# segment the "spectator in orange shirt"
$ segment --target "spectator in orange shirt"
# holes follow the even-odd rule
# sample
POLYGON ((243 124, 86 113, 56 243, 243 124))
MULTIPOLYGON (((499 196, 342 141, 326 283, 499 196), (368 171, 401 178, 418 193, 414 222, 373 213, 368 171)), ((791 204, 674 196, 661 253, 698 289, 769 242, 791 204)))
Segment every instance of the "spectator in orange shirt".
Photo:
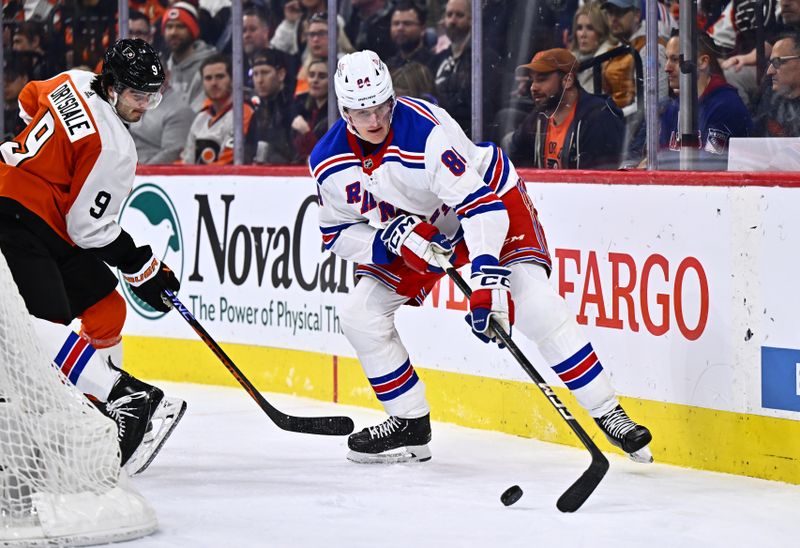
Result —
POLYGON ((529 64, 518 67, 516 71, 529 73, 532 81, 530 89, 534 104, 534 109, 512 135, 509 147, 509 156, 515 165, 554 169, 617 169, 620 162, 624 133, 624 121, 622 113, 609 97, 590 94, 581 88, 576 76, 577 60, 567 49, 555 48, 538 52, 529 64))

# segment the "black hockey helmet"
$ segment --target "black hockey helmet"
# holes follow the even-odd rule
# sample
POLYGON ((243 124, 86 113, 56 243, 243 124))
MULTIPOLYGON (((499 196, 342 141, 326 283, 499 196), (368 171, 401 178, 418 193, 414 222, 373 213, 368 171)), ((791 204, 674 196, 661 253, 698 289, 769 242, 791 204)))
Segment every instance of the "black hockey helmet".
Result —
POLYGON ((147 93, 154 93, 159 91, 165 79, 165 75, 157 53, 145 40, 138 39, 121 39, 114 43, 106 52, 103 59, 102 74, 106 83, 109 75, 113 77, 113 86, 123 86, 147 93))

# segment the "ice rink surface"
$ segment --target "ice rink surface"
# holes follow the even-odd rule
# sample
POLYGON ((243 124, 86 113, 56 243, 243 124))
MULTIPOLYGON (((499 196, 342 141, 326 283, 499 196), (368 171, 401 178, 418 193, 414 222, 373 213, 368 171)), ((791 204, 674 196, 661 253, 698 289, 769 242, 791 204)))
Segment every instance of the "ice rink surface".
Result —
MULTIPOLYGON (((118 547, 404 547, 643 547, 753 547, 764 548, 798 546, 798 519, 800 515, 800 486, 660 465, 637 465, 620 456, 608 454, 612 469, 586 504, 575 514, 561 514, 554 505, 558 497, 587 467, 590 459, 586 450, 434 422, 431 462, 385 466, 353 464, 345 459, 347 438, 304 435, 280 431, 242 389, 159 383, 168 395, 186 398, 189 411, 149 470, 132 481, 156 508, 160 523, 159 533, 118 547), (520 484, 525 494, 514 506, 504 508, 498 497, 512 484, 520 484)), ((384 420, 380 412, 267 393, 267 399, 284 412, 300 415, 350 415, 359 429, 384 420)), ((594 425, 584 425, 591 435, 599 435, 594 425)))

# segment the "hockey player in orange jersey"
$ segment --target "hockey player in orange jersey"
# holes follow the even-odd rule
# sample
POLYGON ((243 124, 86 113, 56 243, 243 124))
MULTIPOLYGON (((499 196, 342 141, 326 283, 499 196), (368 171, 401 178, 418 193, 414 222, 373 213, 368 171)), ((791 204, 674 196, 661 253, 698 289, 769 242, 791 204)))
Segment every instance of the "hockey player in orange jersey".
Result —
POLYGON ((46 345, 50 341, 55 362, 62 372, 118 424, 122 464, 133 474, 147 467, 183 414, 186 402, 165 397, 162 391, 121 371, 121 334, 126 312, 125 302, 116 290, 117 278, 109 267, 117 267, 135 295, 157 310, 170 310, 161 297, 162 290, 178 291, 180 283, 171 270, 156 257, 148 245, 137 246, 130 235, 115 222, 122 203, 132 189, 138 154, 125 124, 138 121, 145 111, 156 107, 160 101, 164 74, 156 52, 145 41, 124 39, 113 44, 105 53, 101 75, 81 70, 69 70, 45 81, 32 81, 19 93, 20 115, 28 126, 14 139, 0 144, 0 247, 30 313, 41 320, 35 323, 46 345), (77 317, 81 320, 80 336, 65 326, 77 317))

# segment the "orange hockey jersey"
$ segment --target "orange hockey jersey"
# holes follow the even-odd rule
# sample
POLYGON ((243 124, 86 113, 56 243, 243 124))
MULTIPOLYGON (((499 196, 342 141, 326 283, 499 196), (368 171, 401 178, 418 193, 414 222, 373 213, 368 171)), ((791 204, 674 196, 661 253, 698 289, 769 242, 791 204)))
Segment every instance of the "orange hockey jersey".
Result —
POLYGON ((137 161, 135 145, 126 127, 111 105, 91 91, 90 84, 95 75, 89 71, 70 70, 45 81, 30 81, 19 95, 20 115, 29 125, 13 140, 0 144, 0 196, 13 199, 43 219, 65 240, 82 248, 98 248, 108 245, 120 235, 121 229, 116 221, 122 203, 132 189, 137 161))

